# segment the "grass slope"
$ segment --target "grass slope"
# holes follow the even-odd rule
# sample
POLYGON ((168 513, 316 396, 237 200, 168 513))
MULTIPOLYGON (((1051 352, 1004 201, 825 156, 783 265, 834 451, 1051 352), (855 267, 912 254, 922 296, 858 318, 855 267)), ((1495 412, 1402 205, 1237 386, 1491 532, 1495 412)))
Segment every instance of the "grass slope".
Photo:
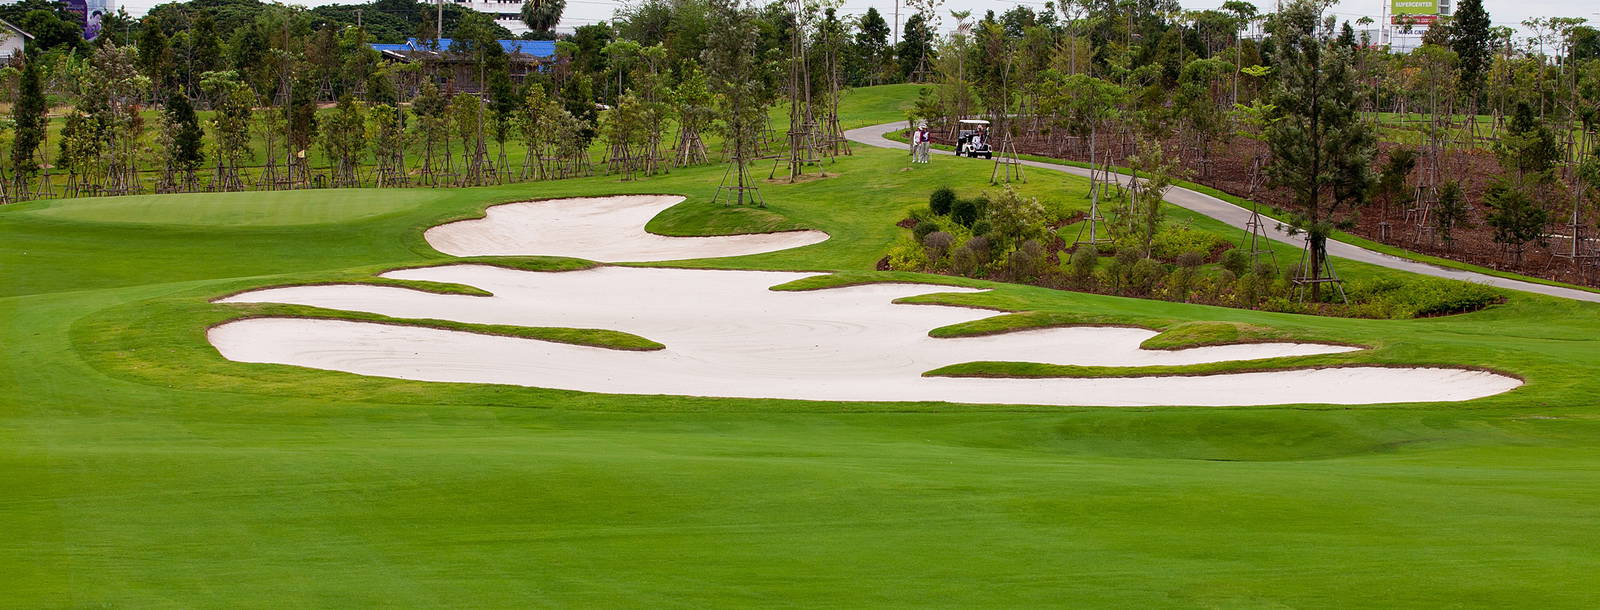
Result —
MULTIPOLYGON (((345 280, 395 267, 451 263, 420 240, 424 227, 511 200, 568 195, 677 192, 690 198, 675 214, 718 214, 708 202, 721 169, 704 167, 632 184, 602 178, 479 189, 375 193, 404 204, 319 225, 340 194, 323 191, 258 193, 237 220, 198 228, 190 219, 212 214, 210 195, 161 197, 140 213, 162 221, 131 224, 113 212, 37 213, 96 202, 25 203, 0 210, 0 518, 0 589, 15 606, 938 606, 1348 607, 1445 606, 1593 607, 1600 598, 1600 510, 1599 307, 1524 294, 1476 314, 1404 321, 1319 318, 1183 305, 966 281, 995 290, 937 299, 1050 319, 1088 318, 1172 329, 1199 322, 1370 345, 1367 361, 1490 366, 1528 379, 1518 391, 1470 403, 1340 407, 1102 409, 780 401, 601 395, 475 384, 431 384, 222 360, 204 341, 204 328, 241 312, 208 299, 261 286, 345 280)), ((939 183, 976 187, 989 168, 946 158, 905 172, 901 153, 859 150, 826 180, 763 187, 775 215, 834 236, 808 248, 692 265, 842 271, 836 282, 862 282, 899 230, 892 224, 939 183)), ((1080 182, 1030 173, 1029 190, 1068 203, 1080 182)), ((506 263, 536 269, 583 269, 582 260, 521 258, 506 263)), ((1173 340, 1204 341, 1229 331, 1201 324, 1173 340)), ((950 281, 926 276, 883 274, 894 281, 950 281)), ((1350 264, 1347 274, 1382 272, 1350 264)))

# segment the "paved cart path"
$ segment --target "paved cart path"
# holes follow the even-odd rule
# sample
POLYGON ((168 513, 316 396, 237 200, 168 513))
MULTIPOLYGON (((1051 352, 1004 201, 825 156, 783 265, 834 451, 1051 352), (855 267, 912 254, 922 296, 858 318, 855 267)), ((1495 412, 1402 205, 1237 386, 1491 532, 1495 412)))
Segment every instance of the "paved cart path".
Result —
MULTIPOLYGON (((1327 245, 1329 255, 1399 270, 1437 277, 1476 282, 1498 287, 1591 302, 1600 302, 1600 293, 1547 285, 1438 266, 1385 254, 1340 241, 1330 240, 1327 245)), ((1174 185, 1166 194, 1166 200, 1173 204, 1205 215, 1245 231, 1250 217, 1249 210, 1212 196, 1174 185)), ((851 141, 875 147, 904 149, 908 145, 885 138, 885 134, 903 129, 905 124, 896 122, 848 130, 844 135, 851 141)), ((1057 171, 1087 177, 1089 169, 1061 164, 1022 160, 1022 164, 1028 167, 1057 171)), ((1268 219, 1267 228, 1274 239, 1298 247, 1304 247, 1304 236, 1291 236, 1279 228, 1277 222, 1268 219)), ((948 155, 952 152, 934 149, 934 153, 948 155)), ((1128 177, 1118 173, 1118 179, 1126 181, 1128 177)))

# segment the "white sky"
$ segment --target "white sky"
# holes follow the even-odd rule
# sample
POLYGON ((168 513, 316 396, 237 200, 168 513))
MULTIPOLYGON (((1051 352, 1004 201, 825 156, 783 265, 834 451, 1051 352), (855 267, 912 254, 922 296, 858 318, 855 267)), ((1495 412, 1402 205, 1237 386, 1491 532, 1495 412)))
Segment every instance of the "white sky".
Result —
MULTIPOLYGON (((1583 17, 1600 24, 1600 4, 1592 0, 1484 0, 1494 25, 1516 26, 1525 19, 1542 16, 1583 17)), ((625 4, 627 0, 567 0, 567 7, 559 30, 567 31, 576 26, 609 19, 617 8, 625 4)), ((943 13, 946 29, 953 27, 953 20, 948 17, 948 10, 972 10, 976 17, 989 9, 1001 13, 1018 3, 1042 11, 1045 0, 945 0, 943 13)), ((1331 10, 1342 19, 1354 21, 1365 14, 1378 20, 1385 0, 1343 0, 1331 10)), ((864 13, 868 7, 875 7, 891 21, 896 0, 843 0, 842 14, 853 15, 864 13)), ((122 3, 133 14, 140 15, 162 0, 128 0, 122 3)), ((1191 9, 1216 8, 1223 0, 1181 0, 1183 7, 1191 9)), ((289 3, 307 5, 354 2, 303 0, 282 0, 289 3)), ((1269 11, 1274 3, 1263 0, 1252 0, 1260 7, 1269 11)), ((908 12, 902 7, 902 22, 908 12)))

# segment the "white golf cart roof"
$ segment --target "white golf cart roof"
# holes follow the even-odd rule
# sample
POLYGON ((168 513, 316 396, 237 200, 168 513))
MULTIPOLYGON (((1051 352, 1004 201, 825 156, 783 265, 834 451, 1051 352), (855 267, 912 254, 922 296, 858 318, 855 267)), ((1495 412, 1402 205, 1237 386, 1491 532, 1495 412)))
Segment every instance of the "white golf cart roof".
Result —
POLYGON ((986 120, 976 119, 964 119, 959 121, 961 124, 984 125, 989 125, 990 121, 986 120))

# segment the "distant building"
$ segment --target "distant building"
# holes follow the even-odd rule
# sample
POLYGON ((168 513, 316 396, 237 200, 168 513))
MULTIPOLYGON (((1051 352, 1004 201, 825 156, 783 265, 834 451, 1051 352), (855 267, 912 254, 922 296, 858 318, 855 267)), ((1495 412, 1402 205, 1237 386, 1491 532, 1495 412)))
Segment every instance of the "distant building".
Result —
MULTIPOLYGON (((449 51, 454 40, 445 38, 432 43, 409 37, 406 42, 398 44, 371 44, 371 48, 380 52, 385 60, 406 63, 422 63, 438 68, 434 76, 442 80, 445 86, 455 91, 471 93, 481 91, 484 85, 479 81, 478 70, 470 54, 449 51)), ((500 45, 507 55, 512 82, 521 83, 527 75, 554 61, 555 55, 555 41, 499 40, 500 45)))
POLYGON ((489 15, 494 19, 496 23, 507 29, 514 35, 519 35, 530 30, 521 20, 521 8, 524 0, 448 0, 456 4, 489 15))
POLYGON ((33 36, 7 21, 0 19, 0 36, 4 36, 0 41, 0 60, 7 61, 21 54, 28 40, 32 40, 33 36))

